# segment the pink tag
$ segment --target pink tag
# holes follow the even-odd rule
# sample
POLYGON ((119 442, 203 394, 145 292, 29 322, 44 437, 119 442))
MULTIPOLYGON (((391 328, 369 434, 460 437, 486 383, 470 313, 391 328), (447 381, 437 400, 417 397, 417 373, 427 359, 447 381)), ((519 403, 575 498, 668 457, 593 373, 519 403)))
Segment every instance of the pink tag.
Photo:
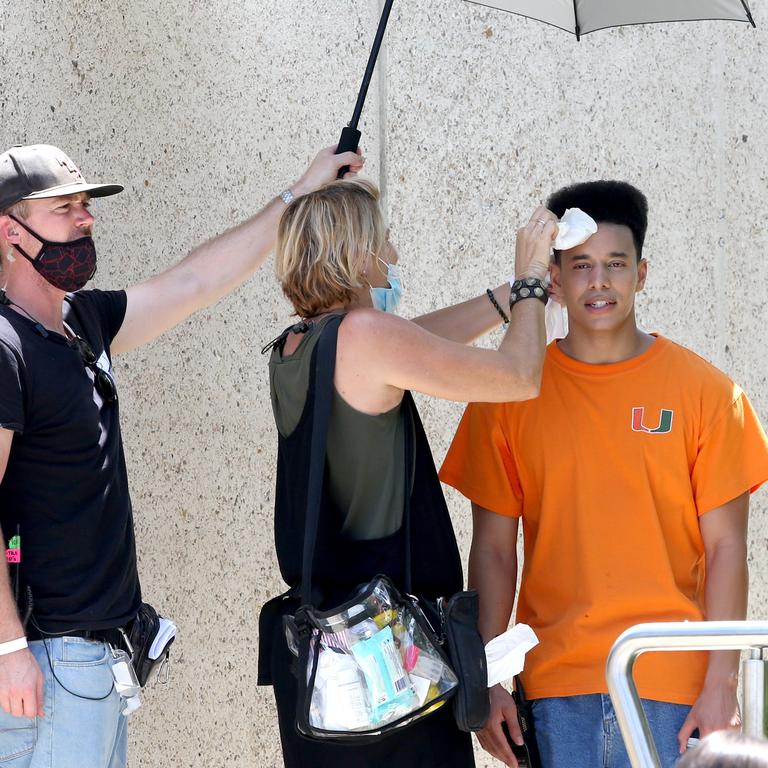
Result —
POLYGON ((406 671, 409 672, 413 670, 418 660, 420 653, 420 649, 414 645, 410 645, 406 650, 403 661, 403 666, 406 671))
POLYGON ((21 562, 21 553, 20 549, 6 549, 6 559, 8 563, 13 563, 17 564, 21 562))

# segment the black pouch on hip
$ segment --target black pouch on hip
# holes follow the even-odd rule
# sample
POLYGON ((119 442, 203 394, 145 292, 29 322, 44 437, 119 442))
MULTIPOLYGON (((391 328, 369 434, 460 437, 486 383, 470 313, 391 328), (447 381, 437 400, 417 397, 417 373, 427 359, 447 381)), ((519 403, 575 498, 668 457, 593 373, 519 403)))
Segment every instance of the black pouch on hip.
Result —
POLYGON ((137 677, 142 688, 146 685, 152 672, 168 660, 169 649, 175 638, 171 637, 163 646, 155 658, 149 657, 152 647, 160 629, 160 618, 156 610, 148 603, 143 602, 132 624, 129 635, 129 640, 133 650, 132 661, 137 677))

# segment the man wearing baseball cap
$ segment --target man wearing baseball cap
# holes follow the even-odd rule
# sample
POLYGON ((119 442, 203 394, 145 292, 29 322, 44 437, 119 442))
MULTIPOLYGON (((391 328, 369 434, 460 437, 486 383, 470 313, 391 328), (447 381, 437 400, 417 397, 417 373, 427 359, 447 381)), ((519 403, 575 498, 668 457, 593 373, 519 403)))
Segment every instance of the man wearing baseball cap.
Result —
POLYGON ((129 651, 123 639, 141 604, 130 499, 120 431, 118 394, 111 357, 146 343, 239 286, 264 260, 272 247, 284 204, 334 179, 342 165, 358 171, 364 162, 356 153, 333 154, 334 147, 321 151, 300 179, 249 220, 197 248, 175 266, 135 286, 119 291, 82 290, 97 268, 89 200, 122 192, 120 184, 88 183, 70 158, 52 145, 15 146, 0 156, 0 523, 9 566, 0 566, 0 764, 11 758, 14 766, 117 768, 126 764, 126 698, 120 698, 120 650, 129 651))

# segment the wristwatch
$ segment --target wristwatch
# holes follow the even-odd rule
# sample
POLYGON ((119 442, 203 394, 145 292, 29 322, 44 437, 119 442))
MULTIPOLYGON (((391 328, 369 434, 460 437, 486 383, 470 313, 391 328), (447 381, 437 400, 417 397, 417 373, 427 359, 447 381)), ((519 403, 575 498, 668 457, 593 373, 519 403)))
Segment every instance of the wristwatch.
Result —
POLYGON ((536 278, 530 277, 516 281, 512 283, 509 301, 510 308, 520 301, 529 298, 539 299, 542 303, 546 305, 548 301, 548 296, 545 284, 543 280, 536 278))

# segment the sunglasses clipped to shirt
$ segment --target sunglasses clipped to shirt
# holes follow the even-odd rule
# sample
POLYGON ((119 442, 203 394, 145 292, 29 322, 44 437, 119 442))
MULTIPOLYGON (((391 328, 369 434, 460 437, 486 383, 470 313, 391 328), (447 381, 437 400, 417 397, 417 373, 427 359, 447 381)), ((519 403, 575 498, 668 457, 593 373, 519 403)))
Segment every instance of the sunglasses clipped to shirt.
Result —
POLYGON ((94 386, 96 391, 106 403, 115 403, 118 398, 116 385, 113 376, 106 370, 98 365, 98 359, 93 350, 87 341, 79 335, 76 335, 69 340, 70 345, 77 350, 85 367, 91 371, 94 375, 94 386))

